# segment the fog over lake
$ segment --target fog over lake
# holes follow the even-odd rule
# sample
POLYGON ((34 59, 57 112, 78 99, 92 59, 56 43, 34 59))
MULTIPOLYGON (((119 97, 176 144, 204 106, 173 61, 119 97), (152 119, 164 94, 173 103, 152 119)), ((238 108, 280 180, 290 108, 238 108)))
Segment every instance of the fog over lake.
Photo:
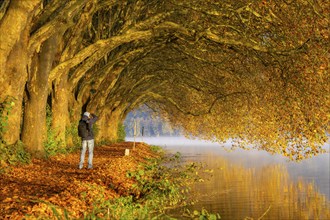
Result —
MULTIPOLYGON (((170 153, 180 152, 185 161, 195 161, 204 163, 211 169, 215 170, 209 181, 202 183, 197 183, 195 188, 196 194, 200 201, 194 206, 208 208, 215 212, 219 212, 224 219, 240 219, 250 216, 257 218, 268 209, 268 219, 316 219, 314 218, 322 219, 330 217, 330 156, 329 152, 324 154, 297 162, 290 161, 285 157, 281 155, 272 155, 264 151, 237 149, 233 151, 229 151, 231 144, 230 140, 224 144, 198 140, 190 140, 183 137, 137 137, 135 140, 139 142, 145 142, 151 145, 156 145, 161 147, 170 153), (321 210, 323 215, 316 214, 321 210), (240 210, 238 214, 236 210, 240 210)), ((330 142, 327 142, 324 147, 329 150, 330 142)), ((134 141, 135 138, 126 138, 127 141, 134 141)))

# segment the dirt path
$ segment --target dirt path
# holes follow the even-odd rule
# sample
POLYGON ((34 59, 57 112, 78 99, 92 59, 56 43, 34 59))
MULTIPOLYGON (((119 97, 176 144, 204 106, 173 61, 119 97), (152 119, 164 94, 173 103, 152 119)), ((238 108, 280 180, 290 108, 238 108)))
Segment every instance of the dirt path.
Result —
MULTIPOLYGON (((41 160, 33 159, 32 163, 28 165, 13 168, 5 174, 0 174, 0 219, 22 219, 24 215, 41 216, 43 215, 48 216, 53 215, 49 203, 59 207, 65 208, 70 213, 71 217, 78 218, 83 216, 83 212, 90 210, 94 199, 100 199, 100 196, 105 199, 118 197, 128 193, 132 181, 126 177, 127 170, 134 170, 140 162, 147 158, 154 157, 148 146, 142 143, 137 143, 136 149, 132 149, 133 143, 129 142, 125 142, 106 146, 100 146, 95 148, 94 153, 93 170, 84 169, 80 170, 76 167, 78 167, 80 152, 73 153, 68 155, 62 155, 54 157, 48 160, 41 160), (124 156, 125 149, 130 149, 130 156, 124 156)), ((85 164, 87 160, 88 153, 86 153, 85 164)), ((59 213, 63 209, 59 208, 59 213)))

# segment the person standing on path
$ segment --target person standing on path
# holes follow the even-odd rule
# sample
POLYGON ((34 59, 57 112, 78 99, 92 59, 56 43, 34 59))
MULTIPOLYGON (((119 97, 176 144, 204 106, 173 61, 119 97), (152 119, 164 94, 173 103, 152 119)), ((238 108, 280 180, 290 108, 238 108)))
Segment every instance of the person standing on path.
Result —
POLYGON ((85 112, 79 122, 78 131, 79 135, 82 139, 82 145, 81 154, 80 158, 79 169, 83 168, 85 156, 87 148, 88 146, 88 169, 92 169, 93 167, 93 157, 94 143, 93 124, 98 120, 98 116, 95 115, 88 112, 85 112))

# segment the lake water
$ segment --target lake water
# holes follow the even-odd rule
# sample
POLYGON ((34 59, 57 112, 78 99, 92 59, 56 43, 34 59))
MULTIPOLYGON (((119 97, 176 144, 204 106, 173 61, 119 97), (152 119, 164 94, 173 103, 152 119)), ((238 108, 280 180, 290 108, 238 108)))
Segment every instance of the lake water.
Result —
MULTIPOLYGON (((203 174, 205 181, 196 183, 191 194, 193 198, 197 200, 195 204, 188 207, 191 210, 200 210, 204 208, 208 211, 214 213, 219 213, 222 219, 281 219, 285 220, 308 219, 330 219, 330 154, 328 153, 298 162, 293 162, 280 155, 272 155, 263 151, 250 150, 248 151, 239 149, 231 152, 227 151, 232 143, 220 144, 195 140, 190 140, 183 138, 167 138, 163 137, 147 138, 139 138, 135 141, 142 141, 154 145, 160 146, 171 153, 180 152, 183 157, 184 161, 201 162, 205 165, 209 172, 203 174)), ((329 141, 325 147, 329 149, 329 141)), ((130 138, 126 140, 132 141, 134 139, 130 138)))

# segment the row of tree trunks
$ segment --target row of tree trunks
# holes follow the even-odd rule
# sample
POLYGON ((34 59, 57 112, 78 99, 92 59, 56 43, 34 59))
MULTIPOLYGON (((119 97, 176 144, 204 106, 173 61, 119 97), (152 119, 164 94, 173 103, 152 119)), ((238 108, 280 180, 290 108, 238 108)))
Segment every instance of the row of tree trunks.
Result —
MULTIPOLYGON (((101 119, 98 123, 101 131, 101 138, 108 141, 115 141, 117 137, 117 129, 122 116, 122 108, 115 106, 107 110, 108 102, 106 98, 116 83, 118 77, 126 67, 128 61, 116 66, 117 61, 113 63, 114 69, 105 76, 106 80, 99 85, 101 91, 94 97, 90 92, 91 86, 87 85, 87 89, 76 101, 72 94, 80 81, 85 75, 100 59, 119 46, 133 41, 146 40, 153 37, 154 31, 149 29, 143 30, 135 29, 118 34, 111 35, 108 39, 99 39, 85 48, 82 45, 84 34, 83 30, 91 21, 92 16, 96 9, 95 5, 96 1, 87 1, 71 2, 63 6, 59 13, 54 12, 61 7, 60 2, 46 3, 39 0, 22 2, 16 1, 11 2, 6 13, 1 21, 0 33, 10 32, 0 40, 6 43, 1 45, 1 84, 5 85, 1 91, 0 101, 2 102, 7 96, 12 97, 16 100, 10 113, 8 131, 4 136, 5 144, 13 144, 19 140, 23 141, 29 151, 39 158, 45 154, 44 144, 47 139, 46 114, 47 101, 51 96, 52 118, 52 129, 58 142, 64 146, 73 142, 67 136, 67 127, 71 127, 81 114, 83 109, 100 115, 101 119), (69 78, 70 69, 83 63, 87 64, 77 68, 70 80, 69 78), (81 13, 77 19, 77 23, 74 27, 73 17, 81 13), (36 10, 48 9, 45 13, 40 13, 36 10), (55 18, 48 22, 47 18, 51 16, 55 18), (58 22, 58 28, 54 27, 54 22, 58 22)), ((178 28, 170 24, 158 26, 158 30, 178 28)), ((162 18, 157 16, 151 23, 147 20, 147 25, 158 21, 162 18)), ((131 57, 128 52, 128 57, 134 58, 134 52, 131 57)))
POLYGON ((8 116, 8 126, 2 137, 4 142, 9 145, 13 144, 20 140, 20 133, 22 110, 22 106, 24 87, 28 75, 27 70, 29 59, 27 51, 30 26, 33 12, 40 3, 40 0, 30 0, 28 1, 11 1, 6 13, 5 14, 0 23, 1 42, 0 47, 0 102, 5 101, 7 97, 13 98, 14 100, 11 104, 12 108, 8 116))
MULTIPOLYGON (((85 8, 78 23, 70 33, 69 42, 63 42, 63 33, 70 27, 70 23, 61 26, 57 33, 39 38, 38 42, 32 41, 31 32, 32 18, 42 2, 39 0, 32 0, 28 1, 12 1, 0 22, 1 43, 0 58, 0 82, 2 86, 0 88, 0 103, 10 100, 10 112, 4 112, 8 118, 8 125, 0 140, 7 145, 14 144, 21 139, 29 152, 38 157, 43 157, 45 154, 44 144, 47 139, 46 112, 47 103, 50 96, 52 116, 52 123, 51 127, 57 142, 63 147, 73 145, 73 137, 67 134, 67 128, 72 128, 80 118, 83 107, 89 99, 89 94, 85 95, 84 102, 75 99, 72 93, 76 85, 71 86, 68 82, 69 68, 60 70, 55 79, 50 80, 50 74, 55 64, 59 64, 73 58, 80 49, 83 32, 80 32, 89 21, 95 9, 95 1, 88 2, 85 8), (34 45, 37 43, 40 47, 29 48, 29 45, 34 45), (56 60, 59 54, 61 54, 59 60, 56 60)), ((72 7, 73 13, 77 13, 76 7, 72 7)), ((106 123, 101 120, 97 123, 102 122, 106 127, 106 123)), ((102 130, 106 130, 102 125, 102 130)))
MULTIPOLYGON (((95 9, 95 1, 82 1, 78 3, 67 4, 59 14, 51 14, 60 7, 60 3, 50 4, 37 0, 29 1, 14 1, 10 2, 8 9, 0 23, 0 33, 9 33, 1 36, 1 59, 0 64, 1 68, 0 83, 5 86, 0 88, 0 102, 4 101, 6 97, 12 97, 16 100, 11 104, 12 109, 9 115, 7 132, 3 136, 5 144, 13 144, 22 139, 28 150, 36 156, 41 157, 45 154, 44 145, 47 138, 46 113, 48 98, 51 97, 52 127, 57 142, 62 143, 60 147, 73 144, 72 137, 67 137, 67 128, 72 126, 79 118, 83 109, 100 115, 99 125, 100 135, 99 139, 114 142, 117 138, 117 126, 122 119, 122 109, 117 104, 107 110, 108 102, 106 98, 116 83, 118 77, 126 67, 128 60, 116 66, 117 60, 112 65, 113 69, 107 73, 105 79, 101 84, 99 93, 94 96, 90 93, 91 87, 87 85, 87 89, 77 101, 72 93, 81 79, 90 68, 110 51, 123 44, 136 40, 146 40, 153 36, 153 30, 137 30, 124 32, 121 34, 112 36, 107 39, 100 39, 86 48, 81 47, 84 31, 80 31, 90 22, 95 9), (89 65, 82 65, 72 79, 68 82, 70 69, 83 62, 89 65), (83 9, 77 24, 73 28, 69 29, 72 25, 71 20, 78 13, 79 8, 83 9), (42 14, 37 11, 50 6, 50 13, 42 14), (55 28, 52 22, 59 21, 59 27, 55 28), (45 20, 51 15, 55 18, 49 22, 45 20), (45 17, 38 21, 33 21, 40 16, 45 17), (67 34, 64 38, 63 32, 67 34)), ((131 57, 129 52, 128 57, 134 58, 134 52, 131 57)), ((118 62, 122 59, 119 55, 118 62)), ((160 29, 165 28, 161 25, 160 29)))

